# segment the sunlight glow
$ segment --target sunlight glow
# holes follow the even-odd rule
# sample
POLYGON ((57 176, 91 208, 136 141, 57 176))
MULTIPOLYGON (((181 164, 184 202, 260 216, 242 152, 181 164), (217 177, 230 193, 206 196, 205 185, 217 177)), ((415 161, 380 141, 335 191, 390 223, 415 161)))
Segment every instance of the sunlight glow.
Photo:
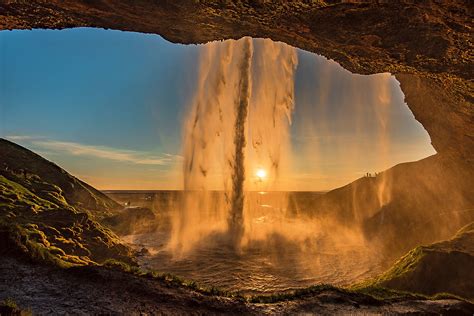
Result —
POLYGON ((263 168, 262 170, 261 168, 256 171, 256 175, 260 181, 262 181, 266 178, 267 174, 267 173, 263 168))

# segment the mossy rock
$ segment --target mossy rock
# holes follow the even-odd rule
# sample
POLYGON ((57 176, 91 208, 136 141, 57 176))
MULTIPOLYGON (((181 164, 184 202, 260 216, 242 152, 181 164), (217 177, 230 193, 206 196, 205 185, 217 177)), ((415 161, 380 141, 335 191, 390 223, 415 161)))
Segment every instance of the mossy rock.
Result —
POLYGON ((441 293, 450 293, 451 296, 455 295, 470 300, 474 300, 474 222, 460 229, 452 239, 440 242, 427 246, 423 246, 417 247, 409 252, 394 264, 389 270, 378 277, 368 281, 355 285, 352 289, 368 292, 373 292, 380 288, 384 288, 409 292, 419 293, 430 296, 437 295, 441 293))
MULTIPOLYGON (((10 165, 5 169, 0 169, 0 241, 1 247, 0 252, 16 253, 31 259, 54 264, 65 267, 77 265, 96 264, 112 258, 126 262, 131 265, 135 264, 131 249, 124 245, 112 231, 99 223, 93 213, 69 204, 67 197, 63 195, 64 189, 55 183, 47 183, 42 175, 35 175, 30 171, 16 170, 10 165)), ((14 148, 7 156, 6 162, 14 160, 12 155, 19 152, 27 157, 33 164, 38 163, 35 156, 23 149, 14 148)), ((46 161, 42 161, 37 165, 52 168, 46 161)), ((6 142, 0 139, 0 150, 5 147, 6 142)), ((54 172, 63 175, 68 175, 60 169, 54 172)), ((5 158, 2 154, 0 158, 0 166, 5 158)), ((93 197, 100 203, 100 195, 93 197)), ((7 149, 14 146, 7 144, 7 149)), ((77 201, 76 204, 87 205, 77 201)), ((76 182, 73 187, 78 187, 76 182)))

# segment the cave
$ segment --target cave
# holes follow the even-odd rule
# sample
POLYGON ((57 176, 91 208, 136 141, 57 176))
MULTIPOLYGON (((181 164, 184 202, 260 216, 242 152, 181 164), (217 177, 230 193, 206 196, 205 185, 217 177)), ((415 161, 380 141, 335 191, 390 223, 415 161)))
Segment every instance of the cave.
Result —
MULTIPOLYGON (((432 295, 441 292, 448 292, 472 300, 472 272, 464 271, 473 262, 471 228, 461 228, 474 220, 474 193, 472 160, 474 147, 472 75, 472 5, 460 2, 427 1, 422 3, 311 1, 160 1, 83 1, 21 2, 9 1, 0 4, 0 30, 57 29, 84 27, 157 34, 172 43, 197 44, 249 37, 281 42, 334 61, 351 73, 369 76, 387 74, 398 83, 406 104, 428 134, 436 154, 417 161, 403 163, 380 171, 383 177, 359 179, 332 191, 324 198, 312 201, 312 207, 322 210, 331 210, 342 224, 360 226, 364 237, 377 244, 380 250, 380 256, 392 264, 405 253, 400 261, 403 266, 409 266, 423 257, 430 259, 427 264, 424 260, 412 275, 392 277, 396 267, 379 277, 376 282, 388 288, 432 295), (382 182, 390 181, 390 202, 380 204, 376 197, 382 182), (426 284, 433 274, 439 272, 439 280, 426 284), (455 245, 442 241, 452 239, 455 245), (407 277, 417 281, 408 283, 407 277), (452 270, 451 275, 443 270, 452 270)), ((4 175, 8 180, 18 149, 7 149, 4 175)), ((224 308, 219 311, 238 313, 240 306, 217 307, 206 301, 200 308, 224 308)), ((64 193, 68 202, 79 194, 68 191, 58 184, 64 193)), ((30 171, 44 177, 36 165, 24 171, 24 178, 30 171)), ((260 180, 265 177, 268 169, 258 169, 255 174, 260 180)), ((459 305, 461 312, 470 312, 472 305, 459 305)), ((271 298, 254 297, 255 302, 270 302, 271 298)), ((91 201, 89 207, 103 211, 102 207, 91 201)), ((118 218, 108 218, 108 224, 112 225, 118 218)), ((295 196, 288 200, 297 204, 295 196)), ((120 250, 120 256, 125 257, 124 251, 120 250)), ((264 310, 252 310, 258 314, 264 310)), ((314 307, 310 311, 319 311, 314 307)))

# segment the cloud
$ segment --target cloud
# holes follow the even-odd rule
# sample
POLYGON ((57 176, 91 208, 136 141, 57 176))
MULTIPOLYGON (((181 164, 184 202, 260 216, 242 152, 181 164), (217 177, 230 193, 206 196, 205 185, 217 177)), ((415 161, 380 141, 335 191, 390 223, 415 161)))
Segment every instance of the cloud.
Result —
POLYGON ((83 144, 72 142, 59 141, 48 139, 43 137, 29 136, 25 136, 11 135, 4 138, 14 141, 26 142, 47 151, 57 153, 64 153, 77 156, 86 156, 117 161, 143 165, 168 165, 176 162, 182 160, 182 156, 165 153, 157 156, 149 153, 140 151, 119 149, 105 146, 96 146, 83 144))
POLYGON ((5 138, 14 141, 20 141, 24 140, 27 141, 31 141, 33 139, 40 139, 41 137, 24 136, 22 135, 12 135, 10 136, 5 136, 5 138))

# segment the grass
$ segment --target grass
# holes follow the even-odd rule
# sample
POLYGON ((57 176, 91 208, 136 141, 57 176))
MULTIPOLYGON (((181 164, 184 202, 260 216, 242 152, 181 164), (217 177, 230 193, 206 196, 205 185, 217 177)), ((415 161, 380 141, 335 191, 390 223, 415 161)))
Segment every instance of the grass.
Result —
POLYGON ((391 280, 402 277, 408 274, 415 269, 426 254, 425 251, 425 247, 421 246, 415 248, 409 252, 404 256, 397 261, 390 269, 381 275, 377 277, 355 285, 350 288, 354 290, 374 288, 379 288, 382 283, 386 281, 391 280))
POLYGON ((45 238, 44 233, 36 229, 34 225, 25 226, 19 225, 9 225, 4 222, 0 222, 0 232, 6 233, 8 240, 9 248, 13 251, 21 254, 34 261, 54 265, 63 268, 67 268, 73 266, 73 264, 61 259, 58 254, 65 253, 60 249, 50 245, 45 238))
MULTIPOLYGON (((120 241, 113 236, 109 237, 110 232, 104 228, 104 231, 100 230, 101 227, 95 227, 89 224, 87 232, 74 232, 72 238, 66 238, 60 233, 57 235, 48 235, 44 232, 48 229, 53 232, 57 230, 41 223, 37 224, 11 223, 0 218, 0 232, 3 232, 8 240, 7 242, 13 253, 20 253, 25 256, 34 261, 55 265, 64 268, 80 265, 98 264, 92 258, 95 245, 99 243, 100 247, 97 251, 101 251, 102 248, 113 247, 120 245, 120 241), (81 251, 83 255, 76 254, 63 247, 75 247, 81 251), (88 234, 95 237, 84 236, 88 234)), ((130 262, 134 262, 130 256, 130 262)))
POLYGON ((354 292, 368 295, 376 299, 381 300, 421 300, 430 299, 427 296, 420 294, 403 291, 391 289, 379 286, 369 286, 353 289, 350 290, 354 292))
POLYGON ((2 152, 0 159, 0 175, 17 184, 22 186, 38 197, 53 203, 57 206, 62 207, 73 207, 77 210, 88 213, 99 218, 110 214, 109 212, 119 207, 119 204, 93 188, 69 174, 58 166, 25 148, 18 145, 7 140, 0 138, 0 152, 2 152))
POLYGON ((232 297, 243 297, 236 293, 221 290, 215 287, 210 287, 200 286, 196 281, 186 280, 175 275, 167 273, 159 273, 153 270, 145 270, 133 265, 113 259, 108 259, 101 265, 107 268, 135 275, 135 276, 144 277, 155 280, 159 280, 165 283, 171 287, 184 287, 205 295, 217 296, 232 297))
POLYGON ((472 292, 467 285, 473 274, 468 272, 469 260, 463 258, 473 258, 463 252, 464 248, 468 249, 473 237, 474 229, 474 223, 470 223, 459 230, 452 239, 424 246, 416 247, 401 258, 386 272, 375 278, 353 285, 350 289, 380 298, 399 299, 413 298, 438 299, 449 299, 472 300, 472 292), (438 278, 434 284, 427 287, 425 283, 427 275, 438 278), (390 290, 386 288, 395 288, 401 290, 390 290))
POLYGON ((269 294, 270 295, 258 295, 250 296, 247 300, 251 303, 263 303, 267 304, 304 298, 309 296, 313 296, 321 293, 325 291, 334 291, 342 293, 349 293, 346 289, 340 288, 327 284, 318 284, 305 288, 299 289, 289 292, 269 294))
POLYGON ((102 264, 102 266, 112 269, 121 271, 134 274, 137 275, 144 275, 147 273, 146 272, 135 265, 131 265, 122 261, 114 259, 106 259, 102 264))
POLYGON ((431 300, 435 301, 437 300, 452 299, 472 303, 471 301, 454 294, 444 292, 431 295, 424 295, 424 294, 405 291, 386 288, 381 286, 369 286, 364 288, 360 288, 356 290, 352 290, 353 292, 358 293, 369 295, 376 299, 384 301, 418 300, 431 300))
MULTIPOLYGON (((57 187, 53 185, 43 185, 35 186, 29 189, 22 185, 0 174, 0 231, 11 251, 33 260, 64 267, 93 264, 110 257, 115 257, 132 262, 131 250, 122 244, 119 238, 113 232, 96 221, 89 214, 77 211, 74 207, 67 204, 58 187, 55 192, 42 190, 57 187), (41 197, 34 193, 37 191, 43 192, 41 197)), ((38 181, 38 177, 26 177, 33 180, 38 181)))
POLYGON ((57 205, 49 201, 39 197, 34 194, 29 190, 22 185, 16 182, 10 180, 1 175, 0 176, 0 208, 9 208, 12 206, 23 207, 28 206, 36 208, 41 207, 41 208, 50 209, 58 206, 57 205))

